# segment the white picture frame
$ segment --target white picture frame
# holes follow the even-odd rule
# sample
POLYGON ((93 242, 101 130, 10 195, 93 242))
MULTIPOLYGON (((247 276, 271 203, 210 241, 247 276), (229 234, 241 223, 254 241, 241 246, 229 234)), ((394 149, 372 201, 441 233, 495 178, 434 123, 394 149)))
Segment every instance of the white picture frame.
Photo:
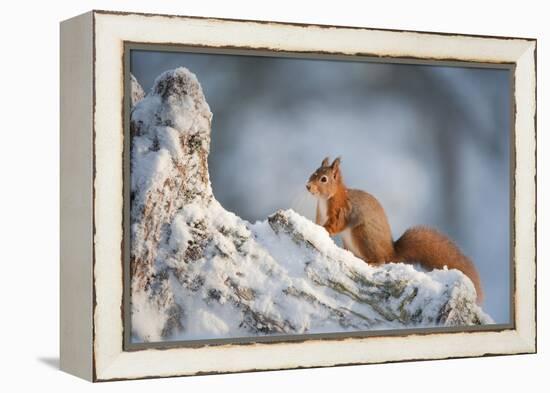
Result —
POLYGON ((528 353, 536 351, 536 39, 491 37, 359 28, 216 19, 179 16, 91 11, 61 23, 61 338, 61 369, 91 381, 99 381, 328 366, 528 353), (494 331, 459 331, 393 336, 346 337, 335 339, 312 338, 302 342, 234 343, 188 347, 124 349, 124 248, 123 244, 124 70, 125 43, 139 43, 310 54, 319 53, 338 56, 359 56, 427 62, 449 61, 506 64, 513 66, 514 106, 515 110, 513 140, 514 169, 512 175, 513 215, 514 319, 511 327, 494 331))

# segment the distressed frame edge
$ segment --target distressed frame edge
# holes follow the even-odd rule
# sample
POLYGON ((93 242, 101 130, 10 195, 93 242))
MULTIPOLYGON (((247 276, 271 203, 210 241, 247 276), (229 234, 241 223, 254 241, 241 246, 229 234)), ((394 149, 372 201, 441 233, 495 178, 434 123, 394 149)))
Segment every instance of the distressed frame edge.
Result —
POLYGON ((129 16, 133 15, 142 16, 188 19, 195 19, 209 21, 228 22, 260 24, 291 26, 303 28, 313 27, 325 29, 348 29, 365 30, 387 32, 427 34, 439 35, 453 37, 462 37, 483 38, 509 40, 516 40, 535 41, 538 39, 534 37, 506 36, 478 34, 458 33, 435 31, 385 28, 360 26, 354 25, 334 25, 318 23, 297 22, 285 21, 276 21, 256 19, 231 18, 217 17, 209 17, 194 15, 156 13, 130 11, 117 11, 101 9, 95 9, 91 11, 95 14, 129 16))
MULTIPOLYGON (((534 332, 526 332, 522 329, 521 329, 524 334, 519 335, 517 338, 521 340, 523 344, 523 349, 512 353, 531 353, 536 352, 536 312, 534 318, 534 332)), ((185 375, 196 375, 206 373, 201 371, 189 374, 183 372, 160 375, 149 375, 124 377, 108 376, 109 372, 105 373, 101 372, 99 378, 94 372, 94 380, 98 381, 109 380, 145 378, 170 376, 185 375)), ((380 361, 383 362, 403 361, 416 360, 424 360, 440 358, 449 358, 449 356, 433 357, 431 356, 427 358, 414 358, 409 359, 405 358, 401 358, 398 360, 394 360, 380 361)), ((533 131, 533 134, 536 138, 536 97, 530 97, 535 99, 533 100, 535 121, 533 129, 528 131, 533 131)), ((527 42, 526 53, 529 48, 529 43, 533 44, 532 48, 536 59, 536 40, 528 40, 527 42)), ((457 357, 488 356, 505 354, 507 353, 499 352, 501 353, 496 353, 476 355, 469 355, 455 356, 457 357)), ((342 365, 335 362, 335 364, 319 365, 308 365, 304 367, 320 367, 342 365)), ((243 370, 215 371, 212 373, 253 371, 254 369, 243 370)), ((344 363, 347 364, 356 364, 379 363, 378 361, 365 361, 367 362, 353 363, 344 363)), ((291 366, 287 367, 281 367, 276 369, 296 368, 300 368, 303 366, 291 366)), ((535 82, 534 87, 536 90, 536 62, 535 60, 534 78, 535 82)), ((536 163, 535 161, 533 170, 534 170, 536 176, 536 163)), ((534 227, 532 234, 536 234, 536 227, 534 227)), ((536 226, 536 213, 533 219, 536 226)), ((94 353, 94 365, 95 361, 96 353, 94 353)), ((536 259, 536 250, 535 248, 534 255, 536 259)), ((535 201, 535 214, 536 212, 536 199, 535 201)), ((94 334, 94 347, 96 338, 94 334)), ((280 24, 285 25, 284 23, 275 23, 278 25, 280 24)), ((272 368, 266 368, 262 370, 268 370, 272 368)), ((536 300, 536 292, 535 297, 531 300, 536 300)), ((536 281, 536 270, 534 278, 536 281)), ((536 187, 536 177, 534 186, 536 187)), ((425 33, 429 35, 434 33, 425 33)), ((536 151, 536 142, 535 144, 535 153, 536 151)), ((94 38, 94 46, 96 42, 94 38)), ((516 120, 516 128, 517 126, 517 118, 516 120)), ((397 31, 395 34, 399 34, 397 31)), ((496 37, 500 39, 502 37, 496 37)), ((144 352, 150 352, 149 350, 144 352)), ((107 14, 112 15, 112 13, 107 14)), ((116 361, 112 363, 117 363, 116 361)))
POLYGON ((90 381, 94 380, 93 353, 93 272, 92 268, 93 260, 93 192, 92 188, 93 180, 93 93, 92 88, 94 75, 93 70, 93 12, 89 12, 64 21, 60 23, 60 167, 60 258, 59 287, 60 293, 59 338, 60 370, 90 381), (75 96, 81 97, 81 100, 73 100, 75 96))
POLYGON ((516 111, 514 128, 516 152, 514 182, 514 193, 515 225, 516 231, 514 255, 515 263, 515 307, 516 329, 524 343, 531 353, 537 353, 537 218, 537 96, 537 41, 533 40, 526 46, 525 50, 518 59, 516 65, 515 91, 514 100, 516 111), (525 260, 521 258, 525 255, 529 257, 525 260))

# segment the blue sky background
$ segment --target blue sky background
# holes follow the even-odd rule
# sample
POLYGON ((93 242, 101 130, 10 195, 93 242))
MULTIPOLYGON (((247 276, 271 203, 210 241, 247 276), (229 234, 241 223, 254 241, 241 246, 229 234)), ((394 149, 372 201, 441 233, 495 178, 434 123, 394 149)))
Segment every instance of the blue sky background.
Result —
POLYGON ((349 187, 363 189, 378 198, 386 210, 395 240, 411 225, 430 225, 451 236, 478 267, 486 297, 483 307, 499 324, 509 322, 510 192, 510 88, 509 71, 496 69, 336 61, 148 51, 131 51, 131 71, 147 92, 161 72, 181 66, 186 67, 197 75, 213 114, 212 142, 209 160, 211 180, 216 197, 225 208, 252 222, 262 220, 278 209, 293 208, 312 219, 315 201, 305 192, 305 182, 325 156, 342 156, 343 178, 349 187))

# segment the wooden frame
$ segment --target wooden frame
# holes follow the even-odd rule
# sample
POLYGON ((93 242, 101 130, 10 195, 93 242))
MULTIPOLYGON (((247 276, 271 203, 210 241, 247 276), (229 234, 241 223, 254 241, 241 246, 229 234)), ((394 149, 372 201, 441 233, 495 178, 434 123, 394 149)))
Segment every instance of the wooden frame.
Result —
POLYGON ((61 369, 92 381, 308 367, 317 367, 426 359, 526 353, 536 352, 536 250, 535 246, 536 222, 536 41, 531 39, 488 37, 306 25, 92 11, 61 24, 61 369), (189 347, 176 347, 160 350, 145 348, 125 350, 123 305, 124 257, 123 229, 124 53, 126 45, 132 42, 239 50, 256 50, 339 56, 360 56, 418 62, 448 61, 486 63, 514 68, 514 98, 515 116, 513 149, 516 163, 512 183, 514 199, 513 222, 515 230, 513 251, 515 282, 513 326, 491 331, 442 331, 419 335, 412 332, 398 336, 351 336, 327 340, 317 336, 302 342, 279 342, 189 347))

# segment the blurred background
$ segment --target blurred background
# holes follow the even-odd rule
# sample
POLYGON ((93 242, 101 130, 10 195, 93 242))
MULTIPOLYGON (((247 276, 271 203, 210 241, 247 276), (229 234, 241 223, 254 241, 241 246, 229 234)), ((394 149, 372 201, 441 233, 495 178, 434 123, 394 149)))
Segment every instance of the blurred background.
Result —
POLYGON ((325 156, 341 156, 344 181, 348 187, 362 189, 374 195, 385 207, 395 240, 408 228, 415 225, 430 225, 451 236, 478 267, 485 291, 484 309, 499 323, 509 323, 510 275, 510 142, 511 90, 509 70, 497 69, 319 60, 132 50, 131 55, 131 71, 147 93, 160 72, 183 66, 197 75, 213 114, 211 151, 209 159, 210 175, 215 196, 226 209, 251 222, 264 219, 278 209, 291 208, 314 220, 315 200, 306 192, 305 182, 325 156))

